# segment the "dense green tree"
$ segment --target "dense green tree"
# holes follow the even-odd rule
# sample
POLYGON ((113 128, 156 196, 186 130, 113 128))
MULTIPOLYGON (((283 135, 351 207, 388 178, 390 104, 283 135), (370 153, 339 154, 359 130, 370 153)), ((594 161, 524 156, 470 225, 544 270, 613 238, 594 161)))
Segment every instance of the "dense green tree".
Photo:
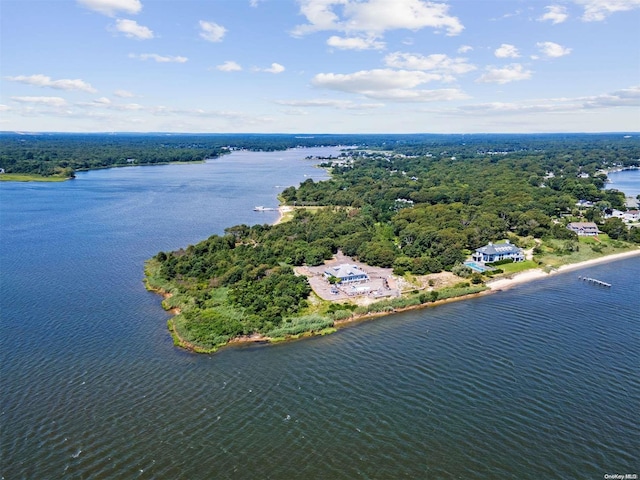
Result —
POLYGON ((619 239, 624 240, 627 236, 627 228, 625 224, 621 219, 616 217, 612 217, 605 220, 603 224, 600 226, 600 230, 609 235, 610 238, 615 239, 619 239))

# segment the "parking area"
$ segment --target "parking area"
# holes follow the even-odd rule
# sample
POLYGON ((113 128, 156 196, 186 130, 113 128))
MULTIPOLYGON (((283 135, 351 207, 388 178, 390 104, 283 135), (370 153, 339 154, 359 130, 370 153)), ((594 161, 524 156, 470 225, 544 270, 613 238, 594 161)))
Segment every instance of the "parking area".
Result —
POLYGON ((367 298, 374 299, 386 297, 400 296, 400 291, 393 276, 391 268, 373 267, 356 261, 350 257, 346 256, 339 252, 332 260, 326 261, 324 265, 312 267, 296 267, 296 273, 306 276, 315 293, 324 300, 337 301, 358 298, 367 298), (331 285, 325 277, 324 272, 330 266, 340 265, 342 264, 355 265, 369 275, 369 281, 346 284, 331 285))

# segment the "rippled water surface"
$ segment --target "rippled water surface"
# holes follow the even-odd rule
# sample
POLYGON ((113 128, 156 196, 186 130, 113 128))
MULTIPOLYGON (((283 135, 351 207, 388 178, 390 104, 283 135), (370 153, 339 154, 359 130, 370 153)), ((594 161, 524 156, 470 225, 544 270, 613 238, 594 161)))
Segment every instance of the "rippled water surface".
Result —
POLYGON ((186 246, 236 223, 273 222, 276 212, 253 213, 254 205, 276 206, 275 195, 286 186, 323 173, 301 158, 316 151, 266 153, 238 153, 200 165, 137 167, 88 172, 64 184, 0 184, 2 236, 1 263, 1 473, 4 479, 81 478, 160 478, 164 479, 255 478, 389 479, 402 478, 601 478, 608 473, 640 473, 638 413, 640 409, 640 258, 615 262, 526 284, 491 296, 405 313, 359 324, 329 336, 286 344, 225 349, 212 356, 197 356, 174 348, 165 327, 168 316, 160 307, 160 298, 143 290, 143 261, 159 251, 186 246), (577 277, 585 274, 613 284, 610 290, 583 283, 577 277))

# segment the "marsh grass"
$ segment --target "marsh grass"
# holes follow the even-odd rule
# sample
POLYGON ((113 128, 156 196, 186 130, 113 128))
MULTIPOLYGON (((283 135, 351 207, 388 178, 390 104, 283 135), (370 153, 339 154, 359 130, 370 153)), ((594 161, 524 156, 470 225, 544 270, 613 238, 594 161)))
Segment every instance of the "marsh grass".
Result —
POLYGON ((315 332, 322 331, 330 327, 333 327, 334 320, 326 316, 314 314, 298 317, 286 318, 281 325, 267 332, 266 335, 273 338, 284 338, 308 332, 315 332))

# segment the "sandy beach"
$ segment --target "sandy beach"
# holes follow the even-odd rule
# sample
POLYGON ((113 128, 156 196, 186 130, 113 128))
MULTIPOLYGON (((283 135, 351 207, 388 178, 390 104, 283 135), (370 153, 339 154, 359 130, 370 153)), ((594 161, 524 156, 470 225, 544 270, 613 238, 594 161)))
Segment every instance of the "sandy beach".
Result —
POLYGON ((492 290, 504 290, 512 287, 516 285, 543 278, 560 273, 581 269, 595 265, 635 256, 640 256, 640 248, 635 250, 609 255, 586 261, 572 264, 564 265, 547 273, 541 269, 528 270, 514 275, 510 278, 503 278, 487 282, 487 286, 492 290))
POLYGON ((292 211, 293 211, 294 207, 283 205, 278 206, 279 218, 272 225, 276 225, 282 222, 286 214, 292 211))

